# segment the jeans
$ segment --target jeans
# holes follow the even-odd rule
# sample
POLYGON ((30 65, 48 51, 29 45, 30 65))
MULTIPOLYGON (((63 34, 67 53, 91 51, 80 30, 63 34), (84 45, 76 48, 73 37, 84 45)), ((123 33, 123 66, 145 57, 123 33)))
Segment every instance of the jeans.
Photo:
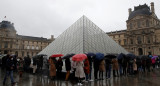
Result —
POLYGON ((119 64, 119 71, 120 75, 124 74, 122 72, 123 69, 122 64, 119 64))
POLYGON ((106 78, 110 78, 111 74, 111 65, 109 65, 109 68, 105 68, 109 70, 106 70, 106 78))
POLYGON ((89 79, 91 80, 92 68, 91 66, 90 68, 89 79))
POLYGON ((11 83, 14 83, 13 74, 13 70, 11 71, 6 71, 5 77, 4 78, 3 82, 4 84, 6 80, 9 75, 10 75, 11 81, 11 83))

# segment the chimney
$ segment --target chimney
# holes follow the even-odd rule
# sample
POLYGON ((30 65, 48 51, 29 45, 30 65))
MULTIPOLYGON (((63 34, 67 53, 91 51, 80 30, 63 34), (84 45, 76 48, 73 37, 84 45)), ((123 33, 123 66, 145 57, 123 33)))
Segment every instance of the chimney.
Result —
POLYGON ((55 39, 54 38, 54 35, 51 35, 51 40, 55 39))
POLYGON ((151 2, 151 12, 154 13, 155 13, 154 6, 154 2, 151 2))
POLYGON ((132 9, 130 8, 128 9, 129 15, 130 15, 132 11, 132 9))

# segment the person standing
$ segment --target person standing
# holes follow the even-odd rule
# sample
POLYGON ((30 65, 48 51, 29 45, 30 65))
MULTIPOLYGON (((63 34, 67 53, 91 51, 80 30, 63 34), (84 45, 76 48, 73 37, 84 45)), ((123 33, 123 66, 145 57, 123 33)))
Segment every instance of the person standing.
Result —
POLYGON ((62 70, 63 62, 61 57, 60 56, 56 64, 57 71, 57 75, 60 79, 61 78, 61 74, 62 70))
POLYGON ((18 64, 18 68, 19 76, 22 77, 23 70, 23 66, 24 62, 22 58, 19 58, 18 64))
POLYGON ((75 77, 79 78, 78 79, 78 85, 83 85, 82 82, 82 78, 86 77, 85 76, 84 70, 83 66, 84 68, 84 63, 82 61, 78 61, 76 65, 75 77))
POLYGON ((56 65, 56 59, 54 58, 49 58, 50 68, 50 74, 51 80, 54 80, 56 76, 56 68, 55 63, 56 65))
POLYGON ((102 80, 103 80, 103 73, 105 70, 105 62, 103 58, 100 62, 99 69, 99 79, 102 80))
POLYGON ((69 58, 68 57, 65 61, 65 65, 67 73, 66 74, 65 81, 69 81, 68 80, 70 73, 71 67, 71 63, 69 58))
POLYGON ((84 70, 86 77, 86 81, 88 81, 90 71, 90 67, 88 59, 89 58, 85 59, 84 64, 84 70))
POLYGON ((118 66, 118 62, 117 58, 113 58, 115 59, 112 59, 113 67, 113 76, 115 77, 119 75, 118 72, 118 68, 119 70, 118 66), (115 74, 116 71, 117 74, 115 74))
POLYGON ((99 71, 99 65, 100 61, 95 58, 94 59, 94 76, 95 80, 98 80, 97 75, 99 71))
POLYGON ((112 62, 111 58, 107 58, 105 59, 105 63, 106 75, 106 79, 110 79, 112 66, 111 65, 111 60, 112 62))
POLYGON ((133 62, 133 69, 135 76, 137 73, 137 68, 136 59, 134 59, 133 62))
POLYGON ((15 67, 14 63, 15 63, 12 56, 8 55, 7 54, 6 66, 5 64, 6 69, 6 73, 3 81, 3 85, 5 85, 6 80, 9 75, 11 79, 11 84, 14 85, 15 83, 13 77, 13 75, 14 65, 15 67))

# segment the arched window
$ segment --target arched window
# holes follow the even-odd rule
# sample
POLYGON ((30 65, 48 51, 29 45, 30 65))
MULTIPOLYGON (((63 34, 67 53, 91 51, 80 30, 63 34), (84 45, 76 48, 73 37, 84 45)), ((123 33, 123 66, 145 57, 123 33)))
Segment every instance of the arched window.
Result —
POLYGON ((37 51, 39 48, 37 45, 36 47, 37 51))
POLYGON ((146 20, 146 27, 147 27, 151 26, 149 24, 149 20, 146 20))
POLYGON ((29 45, 28 44, 27 49, 30 49, 29 45))
POLYGON ((32 49, 34 49, 34 46, 32 44, 32 49))
POLYGON ((140 44, 142 43, 140 35, 138 38, 137 36, 137 43, 140 44))

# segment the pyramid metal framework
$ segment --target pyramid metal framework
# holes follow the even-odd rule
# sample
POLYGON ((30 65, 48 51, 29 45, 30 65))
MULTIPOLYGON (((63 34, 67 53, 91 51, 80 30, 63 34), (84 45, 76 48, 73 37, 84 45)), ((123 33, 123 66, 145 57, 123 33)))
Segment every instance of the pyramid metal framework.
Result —
POLYGON ((79 19, 72 25, 59 36, 56 39, 56 40, 51 43, 38 54, 45 54, 49 56, 51 56, 53 54, 64 54, 64 55, 72 53, 77 54, 81 53, 85 53, 90 52, 95 53, 99 52, 104 54, 108 53, 112 53, 117 54, 122 53, 127 54, 128 52, 118 44, 103 31, 91 21, 85 16, 83 16, 79 19))

